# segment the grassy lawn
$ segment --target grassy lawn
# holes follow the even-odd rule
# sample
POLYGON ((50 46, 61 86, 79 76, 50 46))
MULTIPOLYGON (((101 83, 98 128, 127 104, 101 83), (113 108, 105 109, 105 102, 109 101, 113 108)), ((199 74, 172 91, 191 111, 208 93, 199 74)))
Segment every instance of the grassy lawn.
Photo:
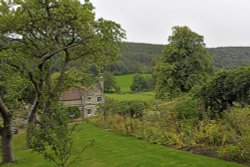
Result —
POLYGON ((120 101, 133 100, 141 100, 145 101, 149 100, 153 100, 155 96, 155 93, 153 92, 141 92, 139 93, 132 93, 116 94, 105 94, 106 97, 115 99, 120 101))
MULTIPOLYGON (((131 74, 127 75, 115 76, 117 84, 121 89, 121 92, 125 93, 126 92, 130 92, 130 86, 131 86, 134 74, 131 74)), ((151 74, 140 74, 142 75, 146 78, 151 77, 151 74)))
MULTIPOLYGON (((96 167, 239 167, 244 165, 237 164, 213 158, 197 155, 191 153, 178 150, 172 149, 157 145, 152 144, 130 137, 123 136, 110 132, 106 131, 91 124, 84 124, 78 126, 77 130, 77 134, 75 138, 76 147, 73 154, 77 155, 77 152, 85 145, 87 141, 91 139, 95 139, 96 143, 82 155, 78 161, 71 166, 77 166, 96 167)), ((46 161, 41 157, 34 153, 30 153, 32 151, 23 149, 24 143, 24 134, 16 135, 15 136, 14 140, 15 152, 17 159, 17 164, 7 165, 4 166, 23 167, 52 167, 55 165, 46 161)))

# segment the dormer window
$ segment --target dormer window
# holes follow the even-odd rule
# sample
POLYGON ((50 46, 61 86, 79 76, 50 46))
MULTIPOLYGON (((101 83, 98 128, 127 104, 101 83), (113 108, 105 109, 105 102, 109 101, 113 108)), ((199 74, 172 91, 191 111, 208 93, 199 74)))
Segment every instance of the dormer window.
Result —
POLYGON ((102 102, 102 97, 100 96, 98 97, 97 98, 97 102, 102 102))

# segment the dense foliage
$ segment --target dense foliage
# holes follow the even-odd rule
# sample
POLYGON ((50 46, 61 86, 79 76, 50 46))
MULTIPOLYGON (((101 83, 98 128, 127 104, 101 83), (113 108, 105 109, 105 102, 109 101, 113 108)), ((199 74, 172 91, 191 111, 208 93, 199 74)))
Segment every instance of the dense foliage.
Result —
POLYGON ((194 85, 199 84, 205 81, 208 75, 212 71, 211 60, 211 56, 205 47, 205 44, 203 40, 203 37, 196 33, 191 31, 188 27, 174 27, 172 36, 169 37, 169 43, 164 49, 163 54, 160 58, 156 65, 156 74, 157 78, 156 93, 157 98, 161 98, 162 99, 167 98, 171 98, 177 96, 181 93, 190 91, 194 85))
POLYGON ((66 106, 60 109, 63 110, 64 114, 66 114, 69 119, 76 119, 81 117, 82 115, 81 116, 81 112, 79 108, 80 107, 74 106, 66 106))
POLYGON ((223 111, 227 109, 230 110, 234 103, 236 102, 242 106, 247 105, 245 104, 250 104, 250 67, 248 66, 249 67, 245 67, 235 68, 237 69, 226 70, 219 72, 209 81, 202 87, 199 93, 199 95, 202 99, 205 104, 204 103, 205 107, 206 110, 210 110, 213 114, 213 116, 215 116, 214 114, 219 113, 219 114, 223 111))

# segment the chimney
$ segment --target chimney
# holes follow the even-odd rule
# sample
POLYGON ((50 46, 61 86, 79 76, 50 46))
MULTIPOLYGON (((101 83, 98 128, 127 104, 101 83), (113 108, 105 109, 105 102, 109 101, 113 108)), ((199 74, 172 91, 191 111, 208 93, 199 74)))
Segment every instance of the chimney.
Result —
POLYGON ((102 75, 99 79, 99 83, 101 87, 101 91, 103 95, 104 92, 104 79, 102 75))

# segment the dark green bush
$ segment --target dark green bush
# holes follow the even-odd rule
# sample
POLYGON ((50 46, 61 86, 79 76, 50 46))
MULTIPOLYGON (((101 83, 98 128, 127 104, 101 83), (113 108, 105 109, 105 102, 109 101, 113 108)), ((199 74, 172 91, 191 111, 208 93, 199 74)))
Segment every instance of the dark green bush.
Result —
POLYGON ((147 91, 148 89, 148 83, 147 83, 145 78, 141 75, 139 74, 135 74, 133 78, 133 81, 131 86, 130 87, 131 90, 135 92, 147 91))
POLYGON ((68 117, 71 119, 75 119, 80 118, 81 114, 81 112, 79 108, 80 107, 68 106, 66 107, 64 107, 64 111, 66 112, 68 117))
POLYGON ((230 109, 235 103, 239 103, 243 106, 247 104, 250 104, 249 96, 250 84, 250 66, 246 66, 248 67, 242 67, 225 71, 225 70, 218 73, 209 81, 201 88, 197 95, 201 98, 202 102, 203 100, 205 105, 206 110, 210 110, 212 115, 210 116, 214 117, 218 114, 220 116, 222 116, 222 112, 226 110, 230 110, 230 109))

